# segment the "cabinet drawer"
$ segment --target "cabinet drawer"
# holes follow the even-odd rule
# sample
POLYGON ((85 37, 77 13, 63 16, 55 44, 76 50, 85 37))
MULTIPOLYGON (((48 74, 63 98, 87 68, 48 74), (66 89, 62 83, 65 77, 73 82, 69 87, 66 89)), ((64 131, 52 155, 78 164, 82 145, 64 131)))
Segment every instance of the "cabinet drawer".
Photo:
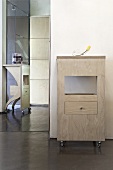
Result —
POLYGON ((64 108, 65 112, 65 114, 97 114, 97 102, 65 102, 64 108))

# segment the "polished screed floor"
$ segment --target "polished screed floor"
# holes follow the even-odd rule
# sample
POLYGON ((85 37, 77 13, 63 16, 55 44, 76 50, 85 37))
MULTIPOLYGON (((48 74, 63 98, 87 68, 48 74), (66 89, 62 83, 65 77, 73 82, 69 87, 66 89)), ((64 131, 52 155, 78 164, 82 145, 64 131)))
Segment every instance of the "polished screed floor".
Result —
POLYGON ((23 114, 20 110, 21 109, 15 109, 14 113, 11 112, 13 111, 10 111, 6 114, 4 114, 0 115, 0 131, 12 132, 17 131, 17 132, 22 131, 42 131, 49 131, 49 110, 48 106, 40 106, 36 107, 31 107, 31 114, 28 114, 28 109, 25 109, 24 112, 24 117, 23 114))
MULTIPOLYGON (((12 116, 10 112, 8 115, 0 115, 0 131, 1 129, 0 136, 0 170, 113 170, 113 140, 106 140, 104 143, 103 141, 100 149, 93 145, 93 142, 65 142, 64 147, 61 147, 59 143, 56 139, 50 139, 49 136, 49 123, 48 123, 49 114, 47 111, 48 108, 44 108, 44 112, 42 107, 32 109, 31 114, 23 117, 19 116, 19 110, 18 113, 18 117, 16 113, 12 116), (32 117, 36 110, 37 116, 36 120, 32 117), (13 116, 17 116, 14 125, 12 125, 13 120, 13 116), (47 113, 48 117, 44 116, 43 112, 47 113), (34 125, 38 123, 38 126, 34 125), (41 117, 42 114, 42 119, 41 117), (14 129, 15 126, 15 131, 14 129)), ((21 111, 20 114, 21 116, 21 111)))

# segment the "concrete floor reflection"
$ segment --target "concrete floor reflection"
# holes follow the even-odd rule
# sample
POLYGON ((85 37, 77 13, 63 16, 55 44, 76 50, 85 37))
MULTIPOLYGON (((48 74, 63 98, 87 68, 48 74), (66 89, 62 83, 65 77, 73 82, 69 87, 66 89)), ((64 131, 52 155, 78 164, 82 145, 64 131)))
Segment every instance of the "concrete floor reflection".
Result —
POLYGON ((31 114, 28 114, 28 111, 27 108, 24 112, 24 116, 22 116, 22 113, 20 109, 16 109, 14 112, 13 114, 12 111, 10 111, 6 114, 4 114, 0 115, 0 131, 6 132, 5 131, 9 132, 20 131, 49 131, 49 111, 48 107, 45 107, 41 106, 39 107, 31 107, 31 114))

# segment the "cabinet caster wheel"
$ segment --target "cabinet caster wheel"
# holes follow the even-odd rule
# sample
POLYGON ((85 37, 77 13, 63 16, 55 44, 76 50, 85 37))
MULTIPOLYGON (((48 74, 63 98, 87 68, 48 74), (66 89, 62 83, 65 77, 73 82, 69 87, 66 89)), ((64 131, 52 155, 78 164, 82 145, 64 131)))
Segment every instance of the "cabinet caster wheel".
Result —
POLYGON ((95 147, 101 148, 101 141, 96 142, 98 141, 93 141, 94 148, 95 147))
POLYGON ((31 114, 31 108, 28 108, 28 113, 31 114))
POLYGON ((101 148, 101 142, 100 140, 97 144, 97 147, 100 148, 101 148))
POLYGON ((60 143, 61 148, 62 147, 64 146, 64 142, 62 140, 60 143))
POLYGON ((24 116, 24 111, 22 111, 22 115, 24 116))

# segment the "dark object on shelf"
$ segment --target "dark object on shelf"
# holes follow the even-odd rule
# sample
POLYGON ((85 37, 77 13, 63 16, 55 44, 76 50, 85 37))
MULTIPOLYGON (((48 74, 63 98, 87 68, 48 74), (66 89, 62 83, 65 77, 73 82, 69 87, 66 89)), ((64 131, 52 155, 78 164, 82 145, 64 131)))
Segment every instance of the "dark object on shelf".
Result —
POLYGON ((21 64, 23 60, 23 58, 21 54, 19 53, 13 53, 12 56, 12 64, 21 64))

